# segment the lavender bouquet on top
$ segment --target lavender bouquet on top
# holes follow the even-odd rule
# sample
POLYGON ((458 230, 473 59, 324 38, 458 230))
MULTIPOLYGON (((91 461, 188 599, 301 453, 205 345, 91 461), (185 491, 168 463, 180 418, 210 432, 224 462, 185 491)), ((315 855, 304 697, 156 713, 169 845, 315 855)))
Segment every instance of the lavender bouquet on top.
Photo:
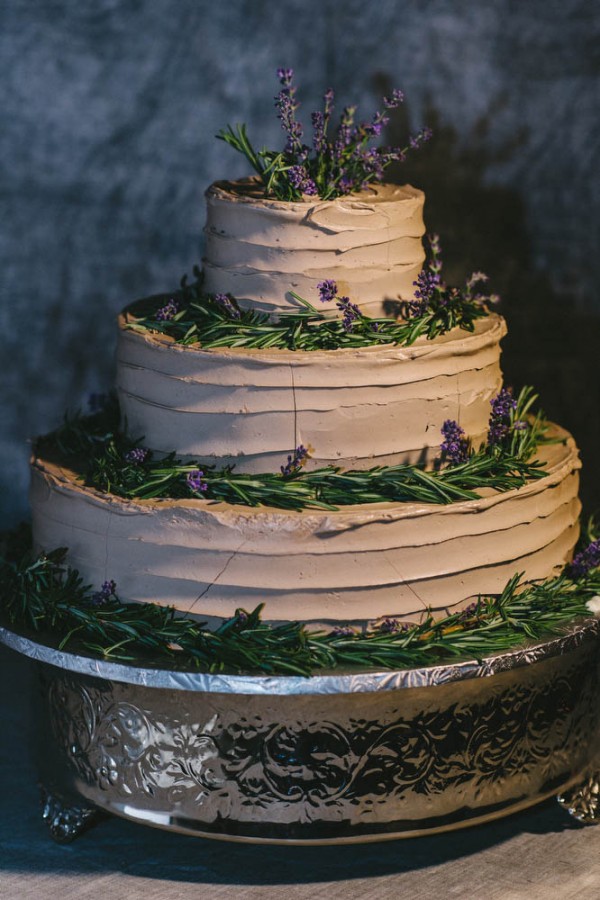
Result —
POLYGON ((379 137, 389 120, 388 112, 398 107, 404 99, 401 91, 395 89, 390 96, 383 99, 383 111, 376 111, 369 122, 355 123, 356 107, 348 106, 343 109, 338 126, 333 128, 331 122, 334 106, 334 92, 330 88, 324 93, 324 110, 312 112, 312 147, 303 141, 304 129, 296 117, 298 107, 292 69, 278 69, 277 74, 282 88, 275 98, 275 106, 287 138, 284 151, 255 150, 248 139, 245 125, 228 126, 216 135, 245 156, 260 177, 265 188, 265 194, 286 201, 299 199, 304 195, 317 195, 322 199, 330 199, 364 189, 371 183, 382 180, 386 168, 393 162, 404 161, 409 150, 418 148, 432 135, 428 128, 409 138, 408 146, 402 148, 370 146, 373 140, 379 137))

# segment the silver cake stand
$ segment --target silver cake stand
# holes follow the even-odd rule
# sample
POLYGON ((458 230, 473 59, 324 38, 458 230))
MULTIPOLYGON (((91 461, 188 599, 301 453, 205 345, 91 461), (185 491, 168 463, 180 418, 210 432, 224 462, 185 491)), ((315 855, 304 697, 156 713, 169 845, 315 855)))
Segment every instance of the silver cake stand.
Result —
POLYGON ((42 686, 37 721, 40 777, 44 793, 44 817, 57 841, 72 840, 104 812, 177 832, 238 841, 307 844, 359 842, 418 836, 484 822, 522 809, 554 795, 578 820, 592 822, 599 816, 599 768, 595 755, 600 724, 600 622, 586 619, 559 638, 478 661, 392 672, 322 674, 308 678, 211 675, 119 664, 61 651, 0 627, 0 642, 37 661, 42 686))

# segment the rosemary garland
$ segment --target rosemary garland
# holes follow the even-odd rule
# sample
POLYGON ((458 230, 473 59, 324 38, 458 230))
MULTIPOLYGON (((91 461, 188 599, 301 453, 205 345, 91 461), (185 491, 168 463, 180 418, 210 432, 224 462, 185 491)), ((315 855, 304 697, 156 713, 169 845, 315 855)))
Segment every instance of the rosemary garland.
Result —
POLYGON ((123 603, 116 594, 116 585, 107 582, 98 593, 85 586, 78 572, 65 566, 66 551, 62 548, 33 558, 27 528, 6 536, 0 552, 0 618, 6 625, 60 640, 60 648, 78 650, 109 660, 217 672, 309 675, 315 671, 336 668, 408 668, 432 664, 451 659, 478 659, 560 633, 568 623, 579 617, 589 617, 600 592, 600 570, 595 567, 576 580, 567 571, 545 581, 525 583, 518 573, 510 579, 500 595, 481 597, 465 610, 435 621, 429 614, 419 623, 404 627, 389 619, 373 630, 361 633, 346 627, 327 633, 312 631, 296 621, 272 627, 261 619, 263 605, 248 613, 242 609, 213 632, 200 623, 177 615, 174 609, 148 603, 123 603))
POLYGON ((290 292, 298 304, 298 309, 281 312, 278 321, 272 320, 268 314, 252 309, 243 310, 230 295, 211 295, 204 292, 202 272, 194 266, 195 281, 188 283, 184 275, 178 292, 166 296, 141 300, 129 306, 125 312, 127 329, 141 333, 164 334, 179 344, 209 350, 228 348, 255 350, 281 349, 307 352, 323 350, 356 349, 377 346, 410 346, 420 337, 432 340, 456 327, 472 333, 476 320, 489 315, 489 306, 498 300, 494 295, 485 296, 474 292, 475 283, 471 277, 463 289, 443 287, 432 292, 426 304, 405 301, 399 302, 401 318, 373 318, 362 314, 356 305, 350 304, 356 312, 350 328, 347 318, 328 315, 294 292, 290 292))
POLYGON ((66 459, 88 486, 129 499, 194 498, 252 506, 265 506, 298 511, 309 508, 334 510, 347 505, 389 502, 417 502, 441 504, 478 499, 483 488, 505 491, 521 487, 530 480, 544 476, 543 463, 532 458, 539 444, 546 440, 547 423, 542 413, 529 415, 537 396, 530 388, 524 388, 507 414, 506 433, 501 441, 470 451, 465 460, 455 464, 439 463, 432 472, 411 464, 379 466, 366 470, 344 470, 330 465, 308 472, 300 465, 285 467, 278 473, 249 474, 236 472, 232 466, 220 468, 195 461, 182 461, 172 453, 159 460, 119 429, 118 405, 114 397, 101 412, 88 416, 77 415, 66 419, 62 428, 38 440, 37 449, 40 454, 66 459))

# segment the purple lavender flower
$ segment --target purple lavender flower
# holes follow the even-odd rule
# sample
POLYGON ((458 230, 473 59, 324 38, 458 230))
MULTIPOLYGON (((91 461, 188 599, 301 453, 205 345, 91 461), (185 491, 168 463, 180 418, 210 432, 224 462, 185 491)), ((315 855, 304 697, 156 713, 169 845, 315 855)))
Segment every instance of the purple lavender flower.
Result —
POLYGON ((384 176, 384 168, 380 152, 375 148, 363 151, 360 155, 360 159, 364 174, 364 178, 362 184, 363 188, 367 186, 371 180, 381 181, 384 176))
POLYGON ((237 320, 241 318, 241 314, 228 295, 223 293, 216 293, 214 296, 214 300, 231 319, 235 319, 237 320))
POLYGON ((488 277, 485 273, 478 271, 474 271, 467 279, 465 285, 464 295, 467 300, 483 305, 491 305, 499 301, 498 295, 486 295, 481 292, 476 290, 477 285, 487 283, 488 277))
POLYGON ((451 465, 458 465, 467 461, 468 457, 468 442, 465 436, 464 430, 460 427, 456 421, 447 419, 443 424, 441 430, 444 440, 440 446, 443 459, 451 465))
POLYGON ((158 321, 171 321, 179 310, 178 303, 174 299, 170 299, 164 306, 158 309, 155 315, 155 319, 158 321))
POLYGON ((471 294, 475 285, 480 283, 484 283, 488 281, 488 276, 484 273, 480 271, 476 271, 471 274, 468 278, 466 282, 466 290, 469 295, 471 294))
POLYGON ((440 241, 437 235, 433 234, 428 237, 431 255, 426 267, 422 269, 413 284, 416 289, 414 293, 415 300, 408 302, 408 317, 417 317, 425 314, 436 296, 441 305, 445 305, 445 299, 443 294, 445 287, 441 279, 441 271, 442 267, 440 241))
POLYGON ((290 87, 293 79, 294 74, 293 69, 289 68, 277 68, 277 76, 281 83, 285 87, 290 87))
POLYGON ((204 471, 197 469, 188 473, 186 477, 186 482, 189 489, 195 493, 199 493, 207 491, 208 485, 204 478, 204 471))
POLYGON ((377 111, 374 114, 370 123, 364 123, 360 126, 359 131, 368 138, 378 136, 382 133, 383 127, 389 124, 390 119, 386 112, 377 111))
POLYGON ((124 453, 124 459, 128 462, 136 464, 142 464, 147 459, 149 452, 146 448, 134 448, 124 453))
POLYGON ((465 607, 460 613, 460 619, 468 619, 472 618, 478 614, 480 610, 480 605, 478 601, 474 601, 465 607))
POLYGON ((398 619, 390 617, 386 617, 379 623, 377 628, 380 633, 394 634, 408 631, 410 627, 409 623, 400 622, 398 619))
POLYGON ((295 449, 293 456, 292 454, 288 455, 286 465, 280 467, 281 473, 284 476, 289 476, 293 474, 297 474, 306 463, 306 461, 310 455, 309 450, 301 444, 295 449))
POLYGON ((333 89, 329 87, 325 92, 323 96, 324 106, 324 115, 326 123, 330 118, 334 108, 334 104, 335 96, 333 89))
POLYGON ((489 421, 488 441, 487 441, 489 447, 499 446, 509 433, 511 425, 511 415, 517 406, 517 402, 512 395, 511 388, 502 388, 496 397, 491 400, 491 413, 489 421))
POLYGON ((403 103, 404 99, 404 95, 402 91, 398 89, 393 89, 391 97, 384 97, 384 106, 388 109, 392 109, 396 108, 403 103))
POLYGON ((432 233, 427 236, 427 239, 432 259, 431 260, 430 266, 437 271, 441 271, 441 255, 442 253, 440 239, 438 234, 432 233))
POLYGON ((300 165, 295 165, 290 167, 287 173, 290 184, 296 189, 302 191, 303 186, 307 175, 306 169, 300 165))
POLYGON ((425 304, 425 308, 431 302, 436 292, 440 287, 440 276, 438 272, 434 272, 429 268, 421 271, 413 283, 416 288, 414 296, 425 304))
POLYGON ((337 308, 343 313, 342 324, 346 332, 350 332, 353 330, 355 322, 362 318, 362 314, 358 306, 350 301, 349 297, 339 297, 336 303, 337 308))
POLYGON ((289 69, 278 69, 278 76, 283 87, 281 91, 275 96, 275 105, 278 111, 278 117, 282 123, 282 127, 287 134, 285 152, 291 154, 302 154, 306 156, 302 142, 303 129, 300 123, 296 121, 295 115, 298 105, 295 100, 296 88, 292 86, 293 70, 289 69))
POLYGON ((600 538, 589 544, 586 548, 576 554, 571 563, 569 569, 571 575, 576 578, 583 578, 592 570, 600 566, 600 538))
POLYGON ((374 121, 371 123, 363 125, 362 128, 365 134, 370 137, 376 137, 381 135, 384 125, 388 123, 382 119, 378 121, 374 121))
POLYGON ((426 128, 421 129, 418 133, 410 138, 409 143, 410 148, 414 150, 419 149, 423 144, 427 142, 432 138, 433 134, 432 129, 428 127, 424 127, 426 128))
POLYGON ((331 633, 330 631, 331 636, 340 638, 347 637, 354 637, 356 634, 355 630, 350 626, 343 626, 339 625, 332 629, 331 633))
POLYGON ((316 153, 319 154, 324 153, 326 149, 325 128, 326 121, 324 112, 316 111, 311 114, 311 119, 313 127, 313 147, 316 153))
POLYGON ((378 630, 383 633, 391 634, 396 633, 400 630, 400 624, 397 619, 388 617, 381 621, 378 626, 378 630))
POLYGON ((116 584, 114 580, 106 580, 102 585, 99 591, 93 594, 90 602, 92 606, 99 607, 107 603, 111 596, 115 596, 116 592, 116 584))
POLYGON ((319 192, 314 182, 310 177, 306 169, 303 165, 292 165, 287 171, 288 179, 293 188, 307 195, 315 195, 319 192))
POLYGON ((338 190, 341 195, 345 195, 351 193, 355 186, 353 179, 342 169, 342 174, 338 182, 337 186, 338 190))
POLYGON ((338 166, 344 152, 352 141, 354 134, 353 126, 356 107, 352 106, 346 106, 343 111, 333 147, 333 157, 338 166))
POLYGON ((330 302, 334 300, 337 295, 338 291, 336 282, 330 279, 327 279, 318 283, 317 288, 319 292, 321 302, 330 302))

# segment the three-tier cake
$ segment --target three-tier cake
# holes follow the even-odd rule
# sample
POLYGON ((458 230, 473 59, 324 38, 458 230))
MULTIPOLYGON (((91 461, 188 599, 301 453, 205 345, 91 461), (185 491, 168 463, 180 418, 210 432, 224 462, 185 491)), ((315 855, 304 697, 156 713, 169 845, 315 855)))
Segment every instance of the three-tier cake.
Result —
MULTIPOLYGON (((67 546, 69 562, 93 585, 114 579, 122 599, 169 604, 214 624, 264 601, 266 620, 365 626, 389 617, 415 621, 429 608, 436 614, 464 605, 479 594, 495 594, 517 571, 530 581, 557 573, 571 557, 578 535, 578 454, 572 438, 558 427, 538 452, 543 475, 508 491, 483 486, 476 498, 441 504, 418 502, 352 502, 335 509, 287 509, 218 502, 203 495, 140 500, 122 498, 86 485, 61 461, 38 458, 34 461, 31 497, 35 545, 39 547, 67 546)), ((182 344, 160 330, 139 329, 136 304, 120 315, 116 381, 124 428, 158 459, 174 451, 178 457, 246 473, 276 472, 298 446, 311 448, 306 471, 328 465, 356 471, 405 464, 430 469, 439 458, 443 423, 455 420, 476 448, 486 441, 491 403, 502 387, 499 344, 506 331, 504 320, 493 311, 475 320, 472 331, 457 326, 433 338, 424 335, 412 343, 318 350, 227 346, 205 349, 201 341, 182 344)), ((314 299, 327 278, 368 317, 393 317, 412 296, 423 261, 423 193, 415 188, 380 184, 327 201, 307 194, 292 202, 266 198, 254 178, 235 183, 218 182, 209 189, 203 290, 209 295, 234 297, 239 309, 266 311, 273 321, 298 307, 296 295, 314 299)), ((335 315, 334 302, 323 308, 335 315)))

